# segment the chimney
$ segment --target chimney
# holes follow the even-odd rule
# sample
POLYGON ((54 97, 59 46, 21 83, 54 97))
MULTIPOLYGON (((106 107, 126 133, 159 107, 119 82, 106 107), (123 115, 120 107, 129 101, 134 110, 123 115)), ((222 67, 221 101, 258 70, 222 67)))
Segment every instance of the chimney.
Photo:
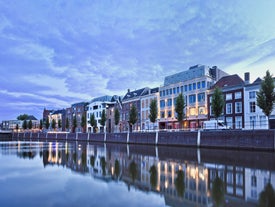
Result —
POLYGON ((249 84, 250 82, 250 74, 251 73, 248 72, 244 73, 244 78, 245 84, 249 84))
POLYGON ((127 92, 130 93, 130 89, 129 88, 127 92))

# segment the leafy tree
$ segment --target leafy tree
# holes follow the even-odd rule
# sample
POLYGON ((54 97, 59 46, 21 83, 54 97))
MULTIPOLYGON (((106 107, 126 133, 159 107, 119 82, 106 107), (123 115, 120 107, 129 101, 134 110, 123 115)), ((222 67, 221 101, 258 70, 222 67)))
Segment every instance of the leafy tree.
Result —
POLYGON ((106 174, 106 162, 105 157, 101 157, 100 162, 102 170, 103 175, 105 176, 106 174))
POLYGON ((16 131, 20 130, 19 129, 19 125, 17 123, 16 125, 16 131))
POLYGON ((90 158, 90 164, 93 168, 94 167, 95 161, 95 156, 91 155, 90 158))
POLYGON ((269 182, 265 187, 263 191, 260 193, 259 200, 259 207, 273 207, 275 202, 275 192, 272 185, 269 182))
POLYGON ((69 120, 67 116, 65 126, 66 130, 70 129, 69 128, 69 120))
POLYGON ((27 120, 24 120, 22 126, 25 131, 27 128, 27 120))
POLYGON ((28 124, 28 128, 31 129, 32 129, 32 127, 33 125, 31 120, 29 120, 28 124))
POLYGON ((51 125, 52 128, 55 132, 56 127, 56 123, 55 119, 53 119, 51 125))
POLYGON ((155 99, 153 99, 150 104, 150 111, 149 118, 152 123, 155 123, 157 118, 158 112, 157 100, 155 99))
POLYGON ((130 132, 132 132, 132 126, 137 122, 138 118, 138 113, 135 105, 133 103, 132 106, 130 110, 129 118, 130 132))
POLYGON ((184 108, 186 107, 183 95, 181 94, 183 93, 180 93, 176 100, 176 103, 175 110, 177 114, 177 119, 179 123, 180 127, 181 129, 182 127, 182 122, 185 115, 184 112, 184 108))
POLYGON ((93 129, 94 134, 96 132, 97 122, 95 119, 94 112, 90 117, 90 124, 93 129))
POLYGON ((44 120, 40 119, 39 129, 41 130, 43 127, 43 121, 44 120))
POLYGON ((45 126, 46 126, 47 131, 48 130, 50 125, 49 118, 47 117, 45 126))
POLYGON ((21 114, 23 115, 19 115, 17 118, 17 120, 22 120, 22 121, 27 119, 29 116, 28 114, 21 114))
POLYGON ((116 158, 115 163, 115 173, 117 179, 119 177, 120 169, 120 164, 118 160, 116 158))
POLYGON ((263 81, 262 81, 260 90, 261 91, 257 92, 257 105, 261 108, 263 112, 268 118, 268 128, 270 128, 270 122, 269 124, 270 115, 272 112, 274 108, 275 101, 274 82, 274 81, 271 74, 270 73, 268 69, 266 72, 266 76, 265 76, 263 81))
POLYGON ((58 127, 59 129, 63 126, 62 125, 61 119, 58 119, 58 127))
POLYGON ((215 87, 214 92, 212 96, 212 109, 214 116, 216 119, 217 120, 218 120, 218 116, 219 117, 222 115, 224 107, 224 100, 222 92, 220 88, 219 87, 215 87))
POLYGON ((85 131, 86 123, 86 116, 84 112, 81 118, 81 125, 83 132, 85 131))
POLYGON ((73 118, 73 132, 74 134, 77 126, 77 121, 76 114, 73 118))
POLYGON ((133 183, 137 177, 138 169, 137 170, 137 165, 133 160, 130 164, 129 169, 130 175, 132 179, 133 183))
POLYGON ((106 121, 106 113, 104 109, 101 114, 101 117, 100 124, 103 128, 104 129, 106 121))
POLYGON ((150 168, 149 173, 150 171, 150 182, 151 186, 153 189, 156 188, 157 184, 157 169, 155 165, 152 165, 150 168))
POLYGON ((118 125, 120 120, 120 113, 118 109, 116 107, 114 114, 115 125, 118 125))

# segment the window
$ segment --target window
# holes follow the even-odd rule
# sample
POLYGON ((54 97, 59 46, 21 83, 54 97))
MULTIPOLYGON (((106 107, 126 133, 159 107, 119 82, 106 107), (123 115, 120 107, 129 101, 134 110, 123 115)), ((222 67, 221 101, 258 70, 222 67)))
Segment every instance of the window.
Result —
POLYGON ((172 99, 168 99, 167 102, 167 106, 171 107, 172 105, 172 99))
POLYGON ((162 97, 162 91, 160 91, 160 97, 162 97))
POLYGON ((193 83, 193 90, 196 90, 196 83, 193 83))
POLYGON ((176 107, 176 102, 177 98, 176 96, 173 100, 174 107, 175 105, 176 107))
POLYGON ((181 93, 183 93, 183 86, 181 86, 181 93))
POLYGON ((192 84, 189 84, 189 91, 193 90, 192 89, 192 84))
POLYGON ((190 115, 196 115, 196 108, 190 108, 190 115))
POLYGON ((199 107, 199 114, 205 114, 205 107, 199 107))
POLYGON ((172 112, 170 111, 168 111, 168 117, 171 118, 172 114, 172 112))
POLYGON ((235 92, 235 99, 241 99, 242 97, 242 93, 240 92, 235 92))
POLYGON ((165 96, 165 90, 163 90, 163 96, 165 96))
POLYGON ((197 88, 200 89, 201 87, 201 82, 197 82, 197 88))
POLYGON ((196 95, 189 95, 189 104, 194 104, 196 101, 196 95))
POLYGON ((163 110, 161 113, 161 118, 165 118, 165 112, 163 110))
POLYGON ((250 102, 250 113, 255 113, 256 111, 256 103, 254 102, 250 102))
POLYGON ((165 106, 165 101, 164 100, 160 100, 160 108, 164 108, 165 106))
POLYGON ((233 124, 232 117, 226 117, 226 124, 227 126, 232 128, 233 124))
POLYGON ((256 91, 253 91, 249 92, 249 99, 255 99, 256 97, 256 91))
POLYGON ((253 128, 255 127, 256 121, 256 116, 251 116, 250 119, 250 127, 253 128))
POLYGON ((186 85, 184 86, 185 92, 186 92, 188 88, 188 86, 186 85))
POLYGON ((235 128, 238 129, 242 128, 242 117, 241 116, 237 116, 235 119, 235 128))
POLYGON ((226 96, 226 100, 232 100, 232 93, 227 93, 226 96))
POLYGON ((202 81, 202 88, 205 88, 206 84, 205 86, 205 81, 202 81))
POLYGON ((226 106, 226 114, 232 114, 232 103, 227 103, 226 106))
POLYGON ((177 87, 177 93, 180 93, 179 87, 177 87))
POLYGON ((235 105, 235 113, 242 113, 242 102, 236 102, 235 105))
POLYGON ((266 116, 262 116, 264 115, 260 116, 260 127, 266 127, 267 125, 267 123, 266 116))
POLYGON ((170 90, 170 96, 172 93, 172 87, 170 90))
POLYGON ((176 88, 173 88, 173 94, 176 94, 176 88))
POLYGON ((251 175, 251 186, 253 187, 257 187, 257 178, 254 174, 252 177, 251 175))
POLYGON ((205 100, 205 93, 202 93, 198 94, 198 102, 204 102, 205 100))

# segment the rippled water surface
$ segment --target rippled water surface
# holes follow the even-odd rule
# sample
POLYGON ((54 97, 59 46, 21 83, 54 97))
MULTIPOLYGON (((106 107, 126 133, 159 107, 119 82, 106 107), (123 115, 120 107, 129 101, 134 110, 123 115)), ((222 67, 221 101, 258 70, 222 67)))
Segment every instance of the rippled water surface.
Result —
POLYGON ((207 149, 179 148, 175 147, 160 147, 132 145, 124 145, 74 142, 69 143, 61 142, 14 142, 0 142, 0 206, 109 206, 196 206, 200 207, 217 206, 257 206, 263 193, 275 185, 275 158, 273 152, 230 151, 207 149))

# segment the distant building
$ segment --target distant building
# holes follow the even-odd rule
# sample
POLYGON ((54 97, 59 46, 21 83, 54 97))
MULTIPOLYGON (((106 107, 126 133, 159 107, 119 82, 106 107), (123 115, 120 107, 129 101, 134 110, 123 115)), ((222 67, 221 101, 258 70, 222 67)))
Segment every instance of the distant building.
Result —
POLYGON ((65 126, 66 118, 65 120, 66 114, 66 110, 64 109, 60 109, 62 110, 57 110, 53 111, 48 115, 50 124, 50 129, 53 130, 52 128, 52 124, 51 124, 54 119, 56 123, 55 130, 60 131, 65 131, 65 126), (61 123, 61 127, 59 129, 58 125, 59 121, 61 123))

